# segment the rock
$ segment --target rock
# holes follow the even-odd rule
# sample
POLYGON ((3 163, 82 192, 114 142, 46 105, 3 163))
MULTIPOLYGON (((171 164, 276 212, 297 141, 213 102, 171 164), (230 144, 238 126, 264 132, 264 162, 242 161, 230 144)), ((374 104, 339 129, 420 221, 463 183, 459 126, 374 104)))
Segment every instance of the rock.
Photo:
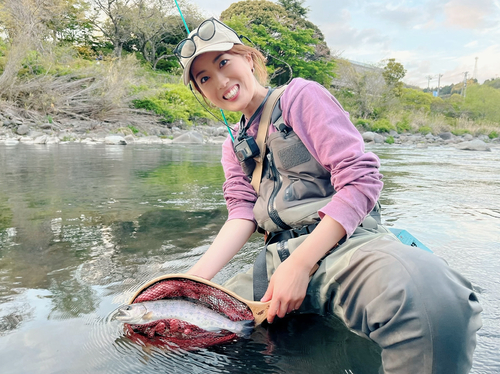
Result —
POLYGON ((463 150, 482 151, 491 151, 491 148, 483 141, 479 139, 475 139, 470 141, 462 142, 456 145, 457 149, 463 150))
POLYGON ((28 134, 30 130, 28 126, 23 124, 17 127, 16 132, 18 135, 24 135, 28 134))
POLYGON ((105 144, 116 145, 126 145, 127 143, 124 137, 119 135, 108 135, 110 136, 106 136, 104 140, 105 144))
POLYGON ((33 144, 33 138, 28 136, 23 136, 18 140, 21 142, 25 144, 33 144))
POLYGON ((364 141, 367 142, 373 142, 375 139, 375 133, 371 132, 364 132, 362 135, 364 141))
POLYGON ((173 139, 173 143, 203 143, 203 136, 199 133, 195 131, 190 131, 180 135, 173 139))
POLYGON ((474 137, 470 134, 465 134, 463 137, 464 140, 466 141, 470 141, 474 139, 474 137))
POLYGON ((221 126, 217 127, 216 135, 219 136, 227 136, 228 132, 227 127, 225 126, 221 126))
POLYGON ((126 137, 124 138, 127 144, 131 144, 135 142, 134 136, 132 135, 126 135, 128 136, 124 136, 126 137))
POLYGON ((41 136, 40 136, 36 138, 35 137, 34 144, 46 144, 48 137, 47 135, 43 135, 41 136))
POLYGON ((378 144, 380 144, 384 143, 384 140, 385 142, 384 136, 383 136, 379 134, 375 134, 374 138, 374 142, 378 144))
POLYGON ((443 132, 445 133, 441 133, 438 135, 441 139, 445 140, 449 140, 453 138, 455 136, 450 132, 443 132))
POLYGON ((146 137, 142 137, 135 139, 135 143, 138 144, 162 144, 162 139, 156 136, 144 136, 146 137))
POLYGON ((10 138, 6 139, 4 144, 7 145, 15 145, 19 144, 19 140, 16 138, 10 138))

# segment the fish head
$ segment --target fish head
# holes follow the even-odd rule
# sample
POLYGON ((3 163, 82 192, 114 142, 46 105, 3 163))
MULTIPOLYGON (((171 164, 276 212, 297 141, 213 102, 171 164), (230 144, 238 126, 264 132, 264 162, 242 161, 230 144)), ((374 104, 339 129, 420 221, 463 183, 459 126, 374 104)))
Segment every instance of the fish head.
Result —
POLYGON ((144 323, 143 318, 148 312, 147 308, 142 304, 138 303, 136 304, 126 305, 118 308, 117 313, 115 318, 120 321, 126 323, 137 324, 144 323))

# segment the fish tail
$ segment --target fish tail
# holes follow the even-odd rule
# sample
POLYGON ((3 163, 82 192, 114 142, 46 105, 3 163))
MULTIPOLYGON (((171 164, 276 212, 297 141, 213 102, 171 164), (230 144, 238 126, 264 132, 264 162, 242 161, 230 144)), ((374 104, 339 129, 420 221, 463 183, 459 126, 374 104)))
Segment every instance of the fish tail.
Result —
POLYGON ((237 322, 240 328, 238 333, 236 334, 239 336, 245 337, 249 337, 252 333, 254 329, 255 325, 255 324, 253 320, 243 320, 245 321, 241 321, 237 322))

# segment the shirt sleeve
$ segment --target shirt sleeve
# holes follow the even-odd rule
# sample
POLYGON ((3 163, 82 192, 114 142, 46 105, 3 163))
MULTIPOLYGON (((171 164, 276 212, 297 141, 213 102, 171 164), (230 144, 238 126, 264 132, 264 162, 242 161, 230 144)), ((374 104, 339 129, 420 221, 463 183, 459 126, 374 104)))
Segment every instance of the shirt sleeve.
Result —
POLYGON ((332 185, 336 192, 331 201, 318 212, 322 219, 326 214, 341 224, 349 237, 373 208, 378 199, 383 186, 382 176, 379 172, 380 163, 378 157, 370 152, 366 153, 364 149, 364 142, 361 135, 349 119, 348 113, 343 109, 338 101, 322 86, 317 83, 298 78, 292 81, 285 91, 282 100, 283 117, 285 121, 297 134, 314 158, 330 172, 332 185))
POLYGON ((231 139, 228 136, 222 147, 222 164, 225 176, 225 181, 223 184, 223 193, 228 211, 228 220, 236 219, 240 218, 255 221, 253 211, 254 204, 257 199, 257 195, 251 184, 249 179, 243 171, 238 161, 234 152, 231 139))

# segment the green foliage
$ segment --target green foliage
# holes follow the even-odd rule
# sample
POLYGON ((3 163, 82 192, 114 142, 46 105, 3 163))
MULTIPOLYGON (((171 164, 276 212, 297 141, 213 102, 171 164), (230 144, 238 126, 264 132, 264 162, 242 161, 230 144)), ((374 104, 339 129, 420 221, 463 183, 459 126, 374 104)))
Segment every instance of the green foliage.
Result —
POLYGON ((391 131, 391 130, 395 130, 395 128, 390 122, 388 119, 383 118, 374 122, 371 127, 371 131, 373 131, 379 133, 387 133, 391 131))
POLYGON ((272 84, 278 86, 283 84, 290 78, 290 72, 287 63, 292 69, 292 77, 301 77, 315 81, 326 86, 330 86, 331 80, 334 75, 334 63, 328 56, 328 49, 326 48, 327 53, 318 53, 318 46, 325 44, 317 36, 317 30, 312 27, 299 27, 292 22, 293 17, 280 5, 267 1, 255 1, 247 0, 233 4, 221 15, 225 22, 238 33, 247 37, 262 49, 268 60, 268 68, 272 84))
POLYGON ((452 129, 451 132, 453 134, 456 136, 461 136, 465 134, 470 134, 470 130, 466 129, 452 129))
POLYGON ((395 141, 393 136, 390 136, 385 139, 385 143, 390 144, 394 144, 395 141))
POLYGON ((420 110, 424 111, 425 113, 429 113, 431 110, 431 105, 436 99, 430 94, 416 89, 408 88, 402 88, 402 94, 400 100, 401 103, 405 109, 420 110))
POLYGON ((490 121, 500 123, 500 90, 488 85, 476 85, 478 84, 467 87, 466 96, 463 106, 467 111, 471 113, 471 119, 481 119, 490 121))
POLYGON ((393 91, 396 96, 401 96, 402 94, 403 85, 402 80, 406 74, 406 71, 404 67, 401 63, 396 62, 394 58, 392 58, 387 60, 387 64, 383 69, 382 75, 386 83, 393 91))
MULTIPOLYGON (((158 94, 140 99, 133 100, 133 104, 135 108, 148 110, 162 116, 167 123, 172 123, 178 120, 182 120, 191 125, 192 121, 198 118, 213 118, 210 114, 196 99, 193 93, 187 87, 182 84, 165 84, 162 89, 158 94)), ((241 115, 240 113, 224 112, 225 116, 229 123, 237 123, 241 115)), ((211 112, 220 117, 220 113, 217 109, 211 108, 211 112)), ((136 91, 141 89, 139 85, 133 89, 136 91)))
POLYGON ((496 131, 491 131, 488 135, 488 136, 490 139, 494 139, 499 137, 499 133, 496 131))
POLYGON ((360 127, 365 130, 368 130, 372 128, 371 123, 369 120, 363 119, 357 119, 355 123, 356 127, 360 127))
POLYGON ((432 130, 430 126, 424 126, 426 125, 419 127, 418 131, 422 134, 425 134, 423 135, 430 133, 432 133, 432 130))
POLYGON ((405 116, 404 118, 396 123, 396 130, 398 133, 402 133, 407 132, 411 130, 411 125, 408 116, 405 116))
POLYGON ((136 127, 132 125, 128 125, 127 127, 131 130, 134 135, 138 133, 139 133, 139 131, 136 127))
POLYGON ((500 78, 498 78, 494 79, 486 80, 484 83, 484 85, 497 89, 500 89, 500 78))

